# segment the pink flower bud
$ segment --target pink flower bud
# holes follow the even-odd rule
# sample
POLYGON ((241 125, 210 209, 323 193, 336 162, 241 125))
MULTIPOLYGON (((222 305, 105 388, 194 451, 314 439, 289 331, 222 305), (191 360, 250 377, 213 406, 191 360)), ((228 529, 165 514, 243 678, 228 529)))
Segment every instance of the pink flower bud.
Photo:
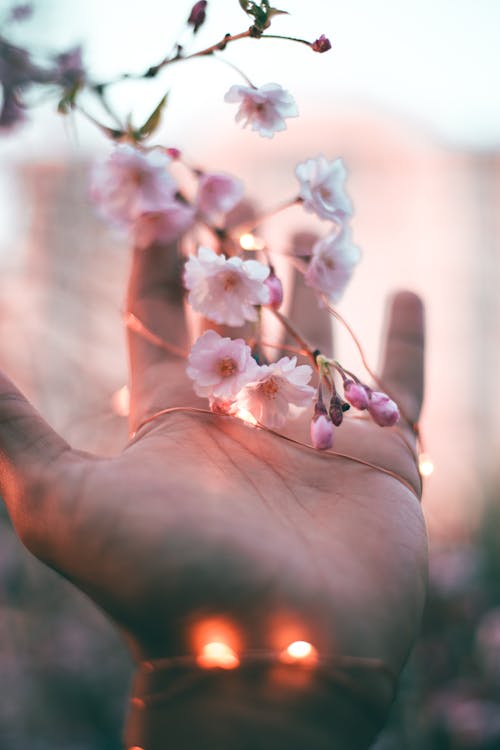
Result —
POLYGON ((332 423, 336 426, 340 426, 343 420, 343 413, 342 402, 340 398, 336 395, 331 399, 329 413, 332 423))
POLYGON ((268 305, 274 309, 279 309, 283 301, 283 289, 281 281, 272 271, 268 277, 263 283, 268 287, 269 293, 269 300, 268 305))
POLYGON ((178 160, 181 156, 181 151, 177 148, 174 147, 170 147, 166 149, 166 151, 169 157, 173 160, 178 160))
POLYGON ((13 21, 23 21, 29 18, 33 13, 33 7, 31 3, 23 3, 15 6, 11 8, 10 15, 10 19, 13 21))
POLYGON ((196 2, 192 8, 188 20, 188 24, 193 26, 194 33, 196 33, 200 27, 204 22, 206 17, 206 12, 207 0, 199 0, 199 2, 196 2))
POLYGON ((314 41, 311 45, 312 50, 319 53, 323 53, 331 49, 331 43, 327 37, 323 33, 319 38, 314 41))
POLYGON ((313 447, 318 450, 326 450, 331 448, 333 444, 333 424, 327 416, 321 414, 321 415, 313 419, 311 423, 311 439, 313 447))
POLYGON ((393 426, 399 419, 400 413, 397 405, 386 393, 376 391, 371 393, 371 396, 368 405, 368 410, 371 416, 376 423, 381 426, 393 426))
POLYGON ((365 387, 361 384, 347 379, 344 383, 344 395, 348 402, 353 406, 361 410, 367 409, 369 404, 369 396, 365 387))

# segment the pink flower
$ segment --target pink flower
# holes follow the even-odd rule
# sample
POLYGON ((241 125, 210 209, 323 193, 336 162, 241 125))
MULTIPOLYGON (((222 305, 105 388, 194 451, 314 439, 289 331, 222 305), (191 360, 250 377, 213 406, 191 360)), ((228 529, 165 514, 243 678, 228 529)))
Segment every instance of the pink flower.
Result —
POLYGON ((361 410, 367 409, 369 401, 369 395, 365 387, 360 383, 356 383, 352 380, 346 380, 344 383, 344 395, 348 402, 354 407, 361 410))
POLYGON ((188 358, 187 374, 194 382, 194 389, 197 395, 209 397, 215 404, 231 402, 244 385, 254 378, 258 369, 258 365, 252 357, 250 349, 243 339, 232 340, 228 338, 224 338, 212 330, 208 330, 194 343, 188 358))
POLYGON ((303 200, 304 207, 307 211, 315 213, 321 218, 337 221, 343 221, 345 217, 352 214, 352 205, 350 200, 344 192, 344 183, 346 175, 346 170, 340 158, 330 162, 322 155, 297 165, 295 173, 300 185, 300 196, 303 200))
POLYGON ((96 166, 92 176, 90 195, 103 217, 120 226, 125 226, 136 220, 143 213, 161 210, 164 206, 172 203, 176 188, 175 184, 166 170, 170 160, 167 155, 156 149, 144 152, 126 144, 118 145, 106 162, 96 166))
POLYGON ((313 246, 312 255, 309 265, 305 274, 305 283, 317 291, 326 295, 331 303, 335 303, 340 299, 360 257, 359 249, 351 244, 349 228, 344 227, 340 232, 331 234, 320 240, 313 246))
POLYGON ((224 100, 230 103, 241 103, 235 118, 237 122, 243 119, 243 128, 250 124, 252 129, 258 131, 261 136, 272 138, 275 132, 281 131, 286 129, 284 118, 298 116, 298 111, 293 97, 278 84, 270 83, 258 88, 240 85, 233 85, 225 95, 224 100))
POLYGON ((290 416, 290 405, 305 407, 310 404, 316 390, 307 384, 312 376, 312 368, 307 365, 296 366, 297 358, 282 357, 278 362, 260 367, 256 377, 243 388, 238 395, 236 400, 237 406, 250 412, 259 423, 271 428, 280 428, 290 416))
POLYGON ((218 255, 210 248, 200 247, 197 256, 191 256, 185 265, 184 276, 185 287, 189 290, 188 301, 194 309, 216 323, 239 327, 247 320, 253 321, 257 319, 256 305, 268 304, 269 298, 269 291, 264 282, 269 273, 269 268, 260 262, 253 260, 243 261, 238 257, 226 258, 224 254, 218 255))
POLYGON ((382 392, 372 391, 368 405, 368 411, 375 422, 380 426, 393 426, 399 419, 399 410, 397 404, 386 394, 382 392))
POLYGON ((275 275, 274 271, 272 271, 268 277, 264 282, 268 288, 269 292, 269 298, 268 305, 274 309, 279 309, 283 301, 283 288, 281 280, 275 275))
POLYGON ((219 173, 204 174, 200 177, 198 185, 198 191, 196 199, 196 205, 201 212, 210 218, 220 213, 228 213, 239 203, 243 196, 244 191, 242 182, 235 178, 225 174, 219 173))
POLYGON ((313 447, 319 450, 327 450, 331 448, 333 444, 333 425, 330 419, 322 413, 318 416, 313 418, 311 422, 311 440, 313 447))
POLYGON ((167 244, 177 239, 193 225, 196 213, 192 207, 173 199, 170 204, 159 211, 152 211, 144 213, 137 219, 134 225, 134 243, 137 248, 144 249, 155 244, 167 244))

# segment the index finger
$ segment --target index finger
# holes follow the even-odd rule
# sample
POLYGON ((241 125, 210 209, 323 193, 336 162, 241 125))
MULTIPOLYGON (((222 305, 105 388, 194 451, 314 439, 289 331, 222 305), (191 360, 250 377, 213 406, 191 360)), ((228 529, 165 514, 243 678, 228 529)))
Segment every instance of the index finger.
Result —
POLYGON ((381 379, 384 387, 396 400, 401 407, 404 414, 412 423, 417 422, 422 406, 424 390, 424 365, 425 323, 423 302, 419 296, 409 291, 400 291, 394 297, 391 304, 387 329, 381 379))

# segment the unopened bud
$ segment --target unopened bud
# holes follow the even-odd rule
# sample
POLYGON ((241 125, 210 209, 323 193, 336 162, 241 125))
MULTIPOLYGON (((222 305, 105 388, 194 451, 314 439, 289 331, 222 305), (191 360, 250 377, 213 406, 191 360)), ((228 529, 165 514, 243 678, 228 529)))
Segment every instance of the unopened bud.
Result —
POLYGON ((319 53, 323 53, 331 49, 331 43, 327 37, 323 33, 319 38, 314 41, 311 45, 312 50, 319 53))
POLYGON ((340 426, 343 420, 343 411, 342 401, 337 394, 332 397, 330 404, 329 415, 333 424, 336 426, 340 426))
POLYGON ((368 404, 368 411, 375 422, 380 426, 393 426, 399 419, 399 410, 397 404, 386 394, 382 392, 373 391, 368 404))
POLYGON ((167 147, 166 151, 169 157, 175 160, 179 159, 181 156, 181 152, 178 148, 172 147, 167 147))
POLYGON ((344 383, 344 395, 348 402, 357 409, 363 410, 368 408, 369 400, 369 395, 367 390, 361 383, 356 383, 352 380, 346 380, 344 383))
POLYGON ((265 279, 264 283, 267 287, 269 291, 269 300, 268 305, 274 309, 279 309, 283 301, 283 287, 280 279, 272 271, 271 274, 265 279))
POLYGON ((321 414, 318 416, 313 418, 311 424, 311 441, 314 448, 318 450, 327 450, 331 448, 333 444, 333 425, 329 418, 325 414, 321 414))
POLYGON ((206 12, 207 0, 199 0, 199 2, 196 2, 192 8, 190 15, 188 19, 188 24, 193 26, 193 32, 196 33, 200 27, 204 22, 206 17, 206 12))
POLYGON ((10 19, 13 21, 23 21, 31 17, 33 13, 33 5, 30 3, 21 3, 11 8, 10 13, 10 19))

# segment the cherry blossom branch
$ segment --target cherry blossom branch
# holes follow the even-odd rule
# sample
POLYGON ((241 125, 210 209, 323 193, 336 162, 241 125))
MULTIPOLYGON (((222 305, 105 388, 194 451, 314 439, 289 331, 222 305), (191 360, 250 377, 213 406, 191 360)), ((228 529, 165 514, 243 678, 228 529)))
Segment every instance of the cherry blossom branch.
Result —
MULTIPOLYGON (((251 221, 244 222, 230 229, 231 235, 242 235, 252 231, 263 222, 285 210, 295 205, 299 205, 303 202, 301 197, 297 196, 284 202, 281 204, 265 212, 251 221)), ((255 249, 261 249, 260 247, 255 249)))
POLYGON ((174 56, 169 56, 165 58, 159 63, 150 67, 143 74, 137 74, 125 73, 110 81, 96 84, 93 86, 101 89, 126 80, 135 80, 148 79, 156 77, 160 71, 170 65, 175 63, 212 55, 215 52, 224 50, 228 44, 243 38, 250 38, 252 35, 249 29, 236 35, 227 34, 218 42, 198 51, 185 56, 182 53, 182 47, 177 44, 177 50, 174 56))
POLYGON ((310 345, 298 331, 289 319, 282 313, 278 310, 273 308, 269 308, 273 314, 281 323, 285 329, 298 343, 312 362, 315 368, 317 367, 317 361, 316 359, 318 352, 311 347, 310 345))
MULTIPOLYGON (((345 328, 351 337, 358 351, 364 367, 377 386, 387 393, 389 397, 394 398, 390 391, 376 374, 370 366, 367 360, 362 346, 358 338, 349 323, 330 305, 326 296, 322 294, 321 298, 330 314, 345 328)), ((410 426, 414 433, 418 444, 420 453, 424 452, 423 442, 418 423, 411 420, 403 408, 398 404, 401 415, 410 426)))
POLYGON ((258 38, 262 38, 286 40, 303 44, 309 47, 312 47, 314 43, 304 39, 290 36, 283 35, 269 34, 263 34, 258 38))

